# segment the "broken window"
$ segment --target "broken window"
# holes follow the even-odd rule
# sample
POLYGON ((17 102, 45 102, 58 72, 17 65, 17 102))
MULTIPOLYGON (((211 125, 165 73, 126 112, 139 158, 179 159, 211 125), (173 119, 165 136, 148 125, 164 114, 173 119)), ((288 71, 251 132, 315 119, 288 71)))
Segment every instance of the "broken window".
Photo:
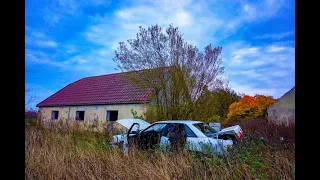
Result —
POLYGON ((107 115, 106 120, 109 121, 114 121, 118 120, 118 111, 107 111, 107 115))
POLYGON ((84 115, 85 111, 76 111, 76 118, 74 119, 78 120, 82 120, 83 122, 84 118, 84 115))
POLYGON ((54 120, 58 119, 59 113, 59 111, 52 111, 51 118, 53 120, 54 120))

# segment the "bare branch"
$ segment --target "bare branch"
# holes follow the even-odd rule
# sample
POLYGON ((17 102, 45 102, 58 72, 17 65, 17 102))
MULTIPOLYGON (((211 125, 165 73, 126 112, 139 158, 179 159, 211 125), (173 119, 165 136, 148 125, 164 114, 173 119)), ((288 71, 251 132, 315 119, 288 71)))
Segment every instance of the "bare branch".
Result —
POLYGON ((154 98, 161 109, 157 113, 162 113, 171 118, 183 118, 188 117, 195 103, 206 89, 210 91, 223 86, 223 81, 220 77, 224 72, 224 67, 221 66, 222 61, 219 57, 223 47, 212 47, 211 44, 205 47, 204 52, 200 52, 198 48, 184 41, 182 36, 178 29, 171 24, 164 32, 160 26, 156 25, 147 28, 147 29, 140 27, 135 39, 131 39, 126 42, 120 42, 113 59, 117 63, 119 68, 123 71, 131 71, 139 73, 130 73, 131 79, 135 79, 134 82, 143 87, 153 89, 156 95, 154 98))

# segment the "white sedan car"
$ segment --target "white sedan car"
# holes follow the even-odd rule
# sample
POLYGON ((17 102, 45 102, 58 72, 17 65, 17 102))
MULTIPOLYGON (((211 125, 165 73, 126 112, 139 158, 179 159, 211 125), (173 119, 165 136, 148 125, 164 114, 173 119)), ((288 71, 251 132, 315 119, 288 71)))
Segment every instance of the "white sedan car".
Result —
POLYGON ((138 146, 138 148, 143 149, 151 148, 158 144, 165 152, 170 145, 169 132, 172 126, 182 128, 186 138, 186 143, 185 147, 187 150, 200 152, 208 154, 216 154, 220 155, 227 152, 231 149, 233 145, 233 141, 241 141, 242 135, 243 134, 241 129, 238 125, 226 128, 219 131, 216 130, 207 125, 207 124, 200 121, 182 120, 177 120, 161 121, 150 124, 140 119, 124 119, 116 121, 128 129, 127 133, 113 136, 113 143, 115 144, 124 143, 125 146, 129 145, 129 147, 132 145, 138 146))

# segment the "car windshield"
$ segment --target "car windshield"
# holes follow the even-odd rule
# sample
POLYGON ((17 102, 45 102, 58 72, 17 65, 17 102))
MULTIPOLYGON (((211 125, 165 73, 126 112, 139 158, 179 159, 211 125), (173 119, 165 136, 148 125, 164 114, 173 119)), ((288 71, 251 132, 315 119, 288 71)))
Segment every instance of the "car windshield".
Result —
POLYGON ((207 136, 209 136, 217 132, 217 131, 212 128, 206 124, 204 123, 197 123, 192 125, 194 126, 207 136))

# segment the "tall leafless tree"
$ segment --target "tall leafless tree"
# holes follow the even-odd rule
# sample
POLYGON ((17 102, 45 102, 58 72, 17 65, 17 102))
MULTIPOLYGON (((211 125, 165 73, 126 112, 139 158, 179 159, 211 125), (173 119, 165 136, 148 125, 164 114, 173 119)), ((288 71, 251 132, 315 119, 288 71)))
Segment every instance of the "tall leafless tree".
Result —
MULTIPOLYGON (((27 106, 34 102, 37 98, 38 97, 34 94, 31 94, 27 99, 26 95, 31 93, 31 92, 34 90, 29 87, 25 87, 25 107, 26 111, 27 109, 26 110, 27 106)), ((29 72, 33 72, 32 71, 28 69, 28 70, 26 69, 25 71, 31 73, 29 72)))
POLYGON ((184 41, 183 37, 178 28, 171 25, 164 31, 157 24, 147 28, 147 29, 140 27, 135 39, 131 39, 126 42, 120 42, 118 48, 115 52, 114 60, 122 71, 132 71, 131 75, 135 75, 139 74, 139 79, 130 78, 145 88, 149 88, 154 90, 154 98, 156 101, 158 114, 163 114, 163 118, 172 119, 180 119, 189 118, 194 110, 194 105, 205 89, 212 90, 222 86, 224 82, 220 77, 224 71, 224 67, 221 66, 222 61, 219 57, 223 47, 212 47, 211 44, 207 45, 202 53, 196 46, 184 41))

